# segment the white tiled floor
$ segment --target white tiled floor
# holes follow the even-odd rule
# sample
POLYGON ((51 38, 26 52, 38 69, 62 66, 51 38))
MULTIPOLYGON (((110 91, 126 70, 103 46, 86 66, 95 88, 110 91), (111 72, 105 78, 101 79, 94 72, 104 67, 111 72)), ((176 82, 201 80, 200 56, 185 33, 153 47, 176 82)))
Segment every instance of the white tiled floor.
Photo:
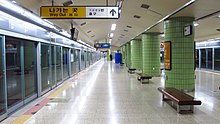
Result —
MULTIPOLYGON (((27 121, 26 124, 220 124, 220 96, 217 95, 219 92, 218 88, 220 83, 219 84, 220 75, 201 71, 196 71, 196 92, 189 93, 202 101, 202 106, 195 106, 195 112, 192 114, 178 114, 175 109, 165 102, 161 102, 161 95, 157 88, 164 85, 161 77, 154 77, 149 84, 140 84, 136 79, 136 75, 127 73, 125 66, 123 67, 112 62, 102 60, 97 63, 86 71, 82 72, 82 73, 74 84, 69 88, 61 93, 58 100, 50 101, 47 106, 44 107, 27 121)), ((10 123, 13 117, 13 115, 1 123, 10 123)))

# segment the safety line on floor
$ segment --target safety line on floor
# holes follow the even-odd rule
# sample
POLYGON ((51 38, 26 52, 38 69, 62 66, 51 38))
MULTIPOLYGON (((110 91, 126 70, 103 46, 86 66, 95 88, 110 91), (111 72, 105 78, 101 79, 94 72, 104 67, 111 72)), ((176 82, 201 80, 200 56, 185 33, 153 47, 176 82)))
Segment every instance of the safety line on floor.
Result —
MULTIPOLYGON (((12 124, 22 124, 29 119, 40 110, 45 106, 46 106, 49 101, 50 103, 50 99, 51 99, 55 98, 65 90, 69 88, 69 86, 70 88, 72 84, 76 82, 75 81, 77 78, 74 77, 74 78, 67 82, 62 86, 49 95, 48 97, 42 100, 42 101, 31 108, 22 115, 17 118, 13 121, 12 120, 12 124)), ((79 76, 78 74, 77 77, 79 76)))

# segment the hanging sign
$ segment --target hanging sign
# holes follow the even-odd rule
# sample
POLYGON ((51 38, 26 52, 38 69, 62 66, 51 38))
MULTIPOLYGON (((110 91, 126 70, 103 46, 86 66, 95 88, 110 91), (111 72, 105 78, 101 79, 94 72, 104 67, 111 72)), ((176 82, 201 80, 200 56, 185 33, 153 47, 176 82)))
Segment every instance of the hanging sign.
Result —
POLYGON ((119 17, 119 11, 118 7, 108 7, 90 6, 67 6, 69 7, 63 6, 41 6, 40 10, 40 14, 41 18, 50 19, 118 19, 119 17))

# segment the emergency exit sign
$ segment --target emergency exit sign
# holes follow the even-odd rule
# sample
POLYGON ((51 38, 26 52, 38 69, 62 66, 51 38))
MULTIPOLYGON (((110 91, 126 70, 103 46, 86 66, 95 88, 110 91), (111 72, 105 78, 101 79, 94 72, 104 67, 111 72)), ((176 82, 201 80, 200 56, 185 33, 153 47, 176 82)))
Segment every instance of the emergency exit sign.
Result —
POLYGON ((119 12, 118 7, 112 7, 88 6, 70 6, 66 7, 62 6, 42 6, 40 9, 40 14, 41 18, 50 19, 118 19, 119 17, 119 12))

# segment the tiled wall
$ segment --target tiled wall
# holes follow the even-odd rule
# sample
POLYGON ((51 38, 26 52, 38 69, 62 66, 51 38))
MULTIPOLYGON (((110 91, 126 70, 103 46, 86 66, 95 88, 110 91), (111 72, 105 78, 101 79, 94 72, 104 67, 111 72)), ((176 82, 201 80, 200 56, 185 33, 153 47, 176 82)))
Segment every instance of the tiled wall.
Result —
POLYGON ((142 49, 143 65, 143 73, 144 73, 151 76, 160 76, 160 48, 159 33, 157 33, 151 32, 153 33, 142 34, 142 49))
POLYGON ((129 67, 130 69, 131 63, 131 55, 130 42, 126 44, 126 53, 127 57, 126 55, 127 59, 126 57, 127 61, 126 59, 127 63, 127 67, 129 67))
MULTIPOLYGON (((165 30, 165 41, 171 41, 171 70, 167 70, 166 69, 165 74, 167 78, 165 82, 165 86, 168 87, 174 87, 180 90, 190 90, 188 91, 194 90, 195 86, 194 61, 194 33, 192 35, 188 36, 184 36, 184 27, 191 25, 193 29, 193 22, 194 18, 188 17, 176 17, 166 21, 164 22, 165 30)), ((194 32, 194 28, 193 31, 194 32)))
POLYGON ((141 45, 141 41, 139 40, 132 40, 131 43, 131 68, 138 69, 138 70, 142 70, 142 55, 141 50, 142 52, 141 48, 142 50, 141 45))

